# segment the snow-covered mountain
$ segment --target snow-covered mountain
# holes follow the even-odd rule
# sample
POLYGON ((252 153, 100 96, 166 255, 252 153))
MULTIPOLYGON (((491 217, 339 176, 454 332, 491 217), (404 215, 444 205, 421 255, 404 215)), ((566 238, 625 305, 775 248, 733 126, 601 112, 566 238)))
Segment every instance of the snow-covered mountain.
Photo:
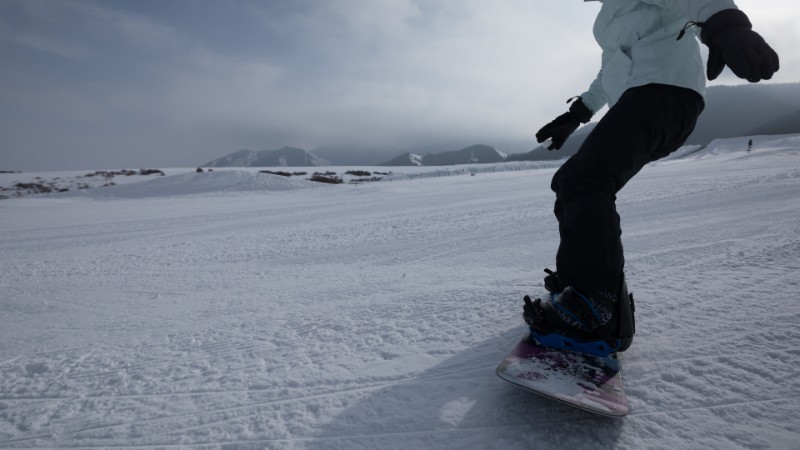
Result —
POLYGON ((507 155, 500 152, 493 147, 488 145, 479 144, 471 146, 458 150, 426 155, 423 159, 423 164, 427 166, 484 163, 495 163, 504 161, 507 155))
POLYGON ((211 161, 203 165, 206 167, 296 167, 319 166, 329 166, 329 162, 304 149, 286 146, 280 149, 256 151, 246 149, 235 152, 223 157, 211 161))
POLYGON ((436 166, 454 165, 484 163, 495 163, 504 161, 509 156, 491 146, 482 144, 477 144, 458 150, 439 153, 432 153, 425 156, 421 157, 412 153, 405 153, 390 161, 381 165, 388 166, 406 166, 413 165, 436 166))
MULTIPOLYGON (((204 166, 236 166, 240 167, 259 166, 271 167, 288 165, 297 167, 326 165, 397 166, 470 164, 476 161, 480 163, 492 163, 502 161, 542 161, 563 159, 575 153, 597 122, 591 122, 574 133, 559 151, 548 151, 535 143, 534 139, 514 141, 492 138, 488 142, 511 153, 508 157, 488 145, 474 145, 461 150, 440 152, 444 149, 453 149, 468 145, 470 141, 459 139, 410 147, 401 146, 399 142, 394 145, 323 145, 313 152, 287 147, 278 150, 262 151, 243 150, 213 161, 204 166), (285 153, 289 149, 299 157, 280 156, 274 157, 273 153, 285 153)), ((774 135, 800 133, 800 83, 779 84, 753 84, 734 86, 711 86, 708 90, 706 107, 686 145, 706 145, 715 139, 753 135, 774 135)), ((554 110, 553 115, 561 113, 554 110)))
POLYGON ((412 153, 406 152, 387 162, 380 165, 384 166, 420 166, 424 165, 422 156, 412 153))

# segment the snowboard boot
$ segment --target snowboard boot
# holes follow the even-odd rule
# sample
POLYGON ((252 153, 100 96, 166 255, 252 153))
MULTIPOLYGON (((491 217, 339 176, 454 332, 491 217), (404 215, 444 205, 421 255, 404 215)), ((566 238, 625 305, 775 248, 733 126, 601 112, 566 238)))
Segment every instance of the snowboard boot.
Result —
POLYGON ((551 293, 549 302, 540 299, 532 300, 526 295, 523 316, 531 331, 531 338, 543 346, 573 351, 603 357, 626 350, 631 345, 634 333, 633 298, 628 292, 623 276, 617 293, 599 292, 590 292, 571 287, 562 288, 557 284, 558 280, 556 273, 548 271, 548 276, 545 280, 545 286, 551 293), (553 291, 561 288, 560 292, 553 291))

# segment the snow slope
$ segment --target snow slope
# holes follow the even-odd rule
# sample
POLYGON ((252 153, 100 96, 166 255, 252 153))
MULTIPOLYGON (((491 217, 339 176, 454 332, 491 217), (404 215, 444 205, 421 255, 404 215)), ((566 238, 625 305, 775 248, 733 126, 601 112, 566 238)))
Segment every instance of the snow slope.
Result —
POLYGON ((619 194, 630 287, 637 299, 637 334, 632 348, 623 356, 624 381, 633 411, 621 421, 593 416, 521 391, 493 375, 496 365, 525 332, 520 313, 523 294, 542 295, 541 268, 552 266, 557 240, 549 182, 555 168, 339 186, 255 186, 246 175, 221 175, 211 184, 191 173, 98 190, 78 196, 40 196, 0 201, 0 448, 90 448, 94 447, 402 449, 489 448, 796 448, 800 438, 800 329, 800 138, 757 139, 752 152, 710 146, 684 158, 650 165, 619 194))

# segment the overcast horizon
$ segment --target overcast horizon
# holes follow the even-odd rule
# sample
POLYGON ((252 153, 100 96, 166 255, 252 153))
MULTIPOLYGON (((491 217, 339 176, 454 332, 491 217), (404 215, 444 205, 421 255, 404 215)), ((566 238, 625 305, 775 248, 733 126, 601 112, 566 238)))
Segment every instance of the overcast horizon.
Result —
MULTIPOLYGON (((514 0, 332 0, 328 1, 160 0, 0 0, 0 50, 4 56, 0 71, 0 170, 60 170, 156 166, 169 167, 193 166, 241 149, 274 149, 289 145, 311 150, 320 146, 350 144, 402 148, 457 139, 479 142, 529 140, 533 149, 535 130, 566 109, 566 99, 585 90, 598 72, 600 53, 590 30, 600 3, 571 0, 555 2, 514 0)), ((768 9, 755 0, 736 1, 781 57, 781 70, 769 83, 800 82, 800 32, 794 23, 800 16, 800 4, 787 0, 771 1, 768 9)), ((741 83, 728 71, 711 85, 741 83)))

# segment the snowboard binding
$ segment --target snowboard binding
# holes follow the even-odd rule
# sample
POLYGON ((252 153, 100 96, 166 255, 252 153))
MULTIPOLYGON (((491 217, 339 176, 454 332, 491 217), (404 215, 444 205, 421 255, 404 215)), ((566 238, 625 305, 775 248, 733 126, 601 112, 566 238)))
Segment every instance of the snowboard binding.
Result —
POLYGON ((621 278, 617 295, 610 300, 601 298, 590 298, 572 287, 563 287, 556 273, 546 269, 545 287, 551 292, 549 302, 539 299, 533 300, 527 295, 524 299, 525 303, 523 316, 530 329, 530 339, 545 347, 571 351, 601 357, 607 357, 615 353, 627 350, 631 345, 635 331, 634 316, 635 309, 632 294, 628 293, 624 275, 621 278), (609 313, 611 317, 602 317, 609 313))

